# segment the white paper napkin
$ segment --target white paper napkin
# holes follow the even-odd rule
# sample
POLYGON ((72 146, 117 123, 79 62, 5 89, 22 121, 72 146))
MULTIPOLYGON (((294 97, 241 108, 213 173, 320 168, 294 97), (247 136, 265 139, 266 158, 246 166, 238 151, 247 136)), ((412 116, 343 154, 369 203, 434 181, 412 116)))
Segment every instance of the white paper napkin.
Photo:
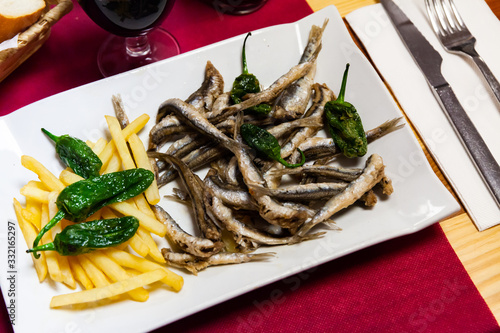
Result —
MULTIPOLYGON (((480 231, 500 223, 500 209, 488 190, 434 96, 423 75, 404 45, 380 3, 359 9, 346 16, 348 22, 365 47, 377 68, 394 93, 401 106, 419 133, 446 177, 460 198, 465 208, 480 231)), ((497 160, 500 161, 500 106, 483 77, 472 61, 465 56, 448 53, 441 45, 430 25, 423 0, 400 0, 395 2, 406 14, 443 58, 442 73, 454 90, 459 100, 497 160)), ((496 77, 500 79, 500 22, 483 0, 455 0, 456 6, 468 28, 477 40, 476 49, 486 62, 496 77)))
POLYGON ((0 51, 7 50, 5 49, 17 48, 18 44, 18 40, 19 34, 16 35, 10 39, 6 40, 1 43, 0 44, 0 51))

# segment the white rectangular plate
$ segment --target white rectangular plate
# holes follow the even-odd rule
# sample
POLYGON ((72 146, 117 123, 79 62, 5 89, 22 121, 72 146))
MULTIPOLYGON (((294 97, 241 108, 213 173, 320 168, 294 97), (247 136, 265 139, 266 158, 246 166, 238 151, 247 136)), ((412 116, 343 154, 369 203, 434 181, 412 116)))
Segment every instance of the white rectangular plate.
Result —
MULTIPOLYGON (((395 193, 389 198, 381 198, 374 208, 366 208, 356 205, 334 217, 343 231, 329 231, 323 238, 295 245, 260 249, 259 252, 272 251, 277 253, 277 257, 269 261, 207 268, 196 277, 179 270, 185 279, 185 287, 177 294, 161 288, 154 289, 146 303, 126 301, 78 310, 48 308, 51 296, 72 291, 63 286, 47 282, 39 284, 30 256, 24 253, 27 247, 18 229, 16 247, 16 332, 64 332, 69 328, 83 332, 110 332, 119 327, 121 332, 142 332, 156 328, 264 285, 317 265, 380 242, 425 228, 459 210, 459 205, 435 176, 409 127, 404 128, 382 138, 369 145, 369 154, 376 153, 382 156, 387 167, 387 173, 394 181, 395 193)), ((68 134, 84 139, 96 140, 106 134, 105 114, 113 115, 111 100, 112 94, 122 94, 129 118, 134 119, 142 113, 148 113, 152 119, 140 136, 146 144, 159 104, 171 97, 187 98, 202 82, 206 61, 210 60, 225 78, 228 91, 233 80, 241 71, 240 57, 243 35, 133 71, 92 83, 51 97, 28 106, 0 119, 1 171, 0 204, 3 221, 0 233, 0 283, 5 301, 10 303, 7 258, 7 220, 16 221, 12 202, 13 196, 24 202, 19 193, 21 187, 36 176, 21 166, 20 159, 23 154, 35 157, 57 175, 63 169, 55 154, 53 144, 41 133, 40 128, 44 127, 56 134, 68 134)), ((355 105, 363 120, 365 129, 371 129, 390 119, 401 116, 400 111, 378 75, 352 41, 336 8, 330 6, 295 23, 255 31, 247 44, 247 58, 250 69, 266 87, 298 62, 312 25, 322 25, 325 18, 330 19, 323 37, 323 48, 318 59, 316 82, 327 84, 333 91, 338 92, 346 62, 351 64, 345 99, 355 105)), ((182 226, 192 230, 192 221, 188 211, 163 199, 161 203, 182 226)), ((362 166, 367 158, 351 162, 355 166, 362 166)), ((171 194, 171 185, 161 189, 163 194, 171 194)), ((157 239, 165 246, 165 240, 157 239)))

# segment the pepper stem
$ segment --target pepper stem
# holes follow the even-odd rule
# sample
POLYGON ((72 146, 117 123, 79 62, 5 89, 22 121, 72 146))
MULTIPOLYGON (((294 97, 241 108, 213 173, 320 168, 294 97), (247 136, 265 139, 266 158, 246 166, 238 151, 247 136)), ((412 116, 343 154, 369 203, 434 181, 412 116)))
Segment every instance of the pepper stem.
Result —
POLYGON ((301 155, 301 162, 300 162, 296 164, 290 164, 284 160, 285 159, 280 158, 279 162, 283 164, 286 167, 290 168, 294 168, 302 166, 305 162, 305 156, 302 150, 301 150, 297 148, 297 149, 301 155))
POLYGON ((242 58, 243 70, 243 74, 248 74, 248 71, 246 59, 246 50, 245 52, 246 41, 249 36, 251 36, 251 32, 249 32, 246 36, 244 40, 242 51, 242 58))
POLYGON ((35 247, 26 251, 27 253, 31 253, 32 252, 39 256, 36 252, 39 251, 56 251, 55 246, 53 242, 46 244, 35 247))
POLYGON ((38 245, 40 241, 44 234, 54 226, 61 220, 65 217, 65 213, 64 212, 60 210, 40 231, 33 243, 33 254, 36 259, 39 259, 40 255, 36 252, 38 250, 34 250, 38 245))
POLYGON ((348 62, 346 65, 346 68, 343 75, 343 78, 340 91, 338 95, 337 101, 340 102, 344 102, 345 91, 347 79, 349 67, 350 65, 348 62))
POLYGON ((55 142, 57 143, 57 141, 58 141, 60 137, 58 136, 53 135, 53 134, 46 130, 46 129, 43 128, 41 129, 44 134, 45 134, 51 139, 55 142))

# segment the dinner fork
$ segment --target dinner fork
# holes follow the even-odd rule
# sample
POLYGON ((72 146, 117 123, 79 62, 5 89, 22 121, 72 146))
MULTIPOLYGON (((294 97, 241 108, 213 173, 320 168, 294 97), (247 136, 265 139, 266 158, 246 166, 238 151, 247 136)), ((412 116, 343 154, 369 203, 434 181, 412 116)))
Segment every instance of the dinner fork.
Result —
POLYGON ((450 52, 463 53, 471 57, 484 76, 491 88, 498 101, 500 102, 500 84, 482 58, 475 49, 475 45, 476 39, 470 32, 461 17, 455 5, 452 0, 425 0, 427 12, 433 29, 444 47, 450 52))

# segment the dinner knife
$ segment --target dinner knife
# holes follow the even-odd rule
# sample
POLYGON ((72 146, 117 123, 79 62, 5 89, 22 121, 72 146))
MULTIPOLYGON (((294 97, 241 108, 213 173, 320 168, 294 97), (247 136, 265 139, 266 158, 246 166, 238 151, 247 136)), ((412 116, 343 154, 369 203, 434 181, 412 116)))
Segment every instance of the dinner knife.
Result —
POLYGON ((399 7, 391 0, 381 0, 382 5, 407 48, 418 66, 426 78, 434 94, 455 130, 459 136, 464 146, 493 196, 497 204, 500 205, 500 168, 494 157, 474 125, 461 105, 449 84, 443 76, 441 72, 442 57, 425 38, 399 7))

